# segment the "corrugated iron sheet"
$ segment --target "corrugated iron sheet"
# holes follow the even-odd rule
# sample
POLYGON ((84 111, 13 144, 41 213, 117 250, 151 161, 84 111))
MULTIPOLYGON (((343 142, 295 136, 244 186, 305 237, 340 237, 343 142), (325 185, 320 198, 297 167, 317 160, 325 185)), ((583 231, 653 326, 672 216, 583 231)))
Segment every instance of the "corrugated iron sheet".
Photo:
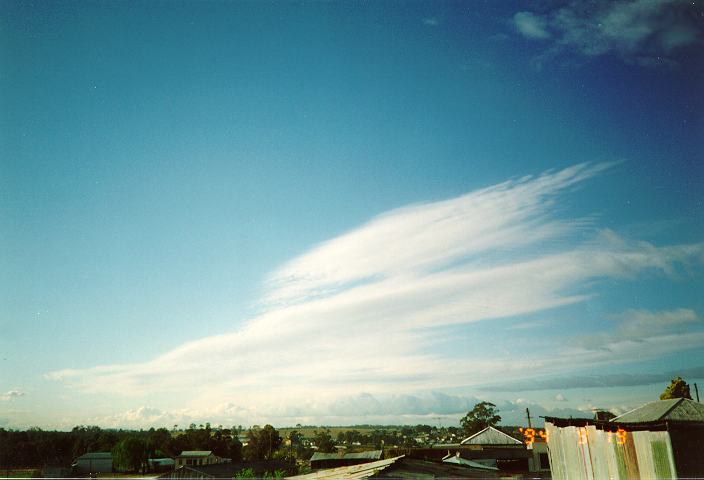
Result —
POLYGON ((393 458, 367 463, 351 466, 328 469, 308 474, 291 477, 287 477, 288 479, 303 480, 343 479, 351 480, 368 478, 378 473, 391 466, 403 456, 399 456, 393 458))
POLYGON ((557 427, 546 421, 546 430, 549 438, 548 447, 552 479, 572 479, 589 480, 606 478, 627 480, 636 478, 647 479, 672 479, 677 478, 672 447, 668 431, 641 431, 616 433, 598 429, 594 426, 577 427, 573 426, 557 427))
POLYGON ((461 441, 461 445, 522 445, 521 441, 512 437, 511 436, 492 427, 488 427, 461 441))

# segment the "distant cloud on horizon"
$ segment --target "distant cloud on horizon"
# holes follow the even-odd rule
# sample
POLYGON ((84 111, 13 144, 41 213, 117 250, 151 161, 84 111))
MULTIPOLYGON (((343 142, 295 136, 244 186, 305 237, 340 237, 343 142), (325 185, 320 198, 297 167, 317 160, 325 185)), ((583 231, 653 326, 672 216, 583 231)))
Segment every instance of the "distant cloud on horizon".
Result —
POLYGON ((0 400, 7 401, 20 397, 24 396, 27 394, 25 392, 18 389, 13 389, 9 391, 4 393, 5 394, 0 394, 0 400))

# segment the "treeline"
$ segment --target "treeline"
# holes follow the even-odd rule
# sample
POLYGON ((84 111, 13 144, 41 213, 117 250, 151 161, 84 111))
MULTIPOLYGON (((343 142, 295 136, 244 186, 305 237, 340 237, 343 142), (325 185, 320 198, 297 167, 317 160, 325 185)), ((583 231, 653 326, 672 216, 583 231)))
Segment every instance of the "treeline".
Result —
MULTIPOLYGON (((176 457, 184 450, 212 450, 216 455, 239 461, 246 455, 255 460, 263 459, 263 453, 259 451, 245 451, 237 437, 237 429, 213 428, 207 424, 199 427, 192 425, 184 431, 172 432, 164 428, 135 431, 103 429, 96 426, 78 426, 68 432, 54 431, 45 431, 37 428, 21 431, 0 429, 0 468, 35 466, 69 466, 77 457, 89 452, 112 452, 115 468, 134 471, 144 468, 150 458, 176 457)), ((256 439, 260 428, 250 431, 256 439)), ((271 446, 278 446, 274 438, 271 446)))

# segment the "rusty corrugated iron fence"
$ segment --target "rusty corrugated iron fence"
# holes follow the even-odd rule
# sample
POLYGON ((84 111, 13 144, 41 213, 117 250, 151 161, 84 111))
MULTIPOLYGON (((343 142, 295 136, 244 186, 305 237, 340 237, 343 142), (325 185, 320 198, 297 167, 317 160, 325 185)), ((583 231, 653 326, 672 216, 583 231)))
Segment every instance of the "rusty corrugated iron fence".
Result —
POLYGON ((545 426, 548 437, 548 448, 552 477, 557 480, 563 479, 580 480, 606 479, 629 480, 638 478, 643 479, 676 479, 677 475, 670 437, 667 431, 621 431, 616 432, 599 429, 594 425, 558 427, 546 421, 545 426))

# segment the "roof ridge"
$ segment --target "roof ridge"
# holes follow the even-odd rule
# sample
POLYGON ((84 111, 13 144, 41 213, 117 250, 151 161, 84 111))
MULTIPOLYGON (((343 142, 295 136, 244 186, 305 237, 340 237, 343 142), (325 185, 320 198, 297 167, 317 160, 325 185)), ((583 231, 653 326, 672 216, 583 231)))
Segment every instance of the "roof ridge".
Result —
POLYGON ((676 407, 681 404, 684 399, 685 401, 685 398, 683 397, 679 397, 676 402, 674 402, 672 406, 660 417, 661 420, 665 419, 666 416, 676 407))

